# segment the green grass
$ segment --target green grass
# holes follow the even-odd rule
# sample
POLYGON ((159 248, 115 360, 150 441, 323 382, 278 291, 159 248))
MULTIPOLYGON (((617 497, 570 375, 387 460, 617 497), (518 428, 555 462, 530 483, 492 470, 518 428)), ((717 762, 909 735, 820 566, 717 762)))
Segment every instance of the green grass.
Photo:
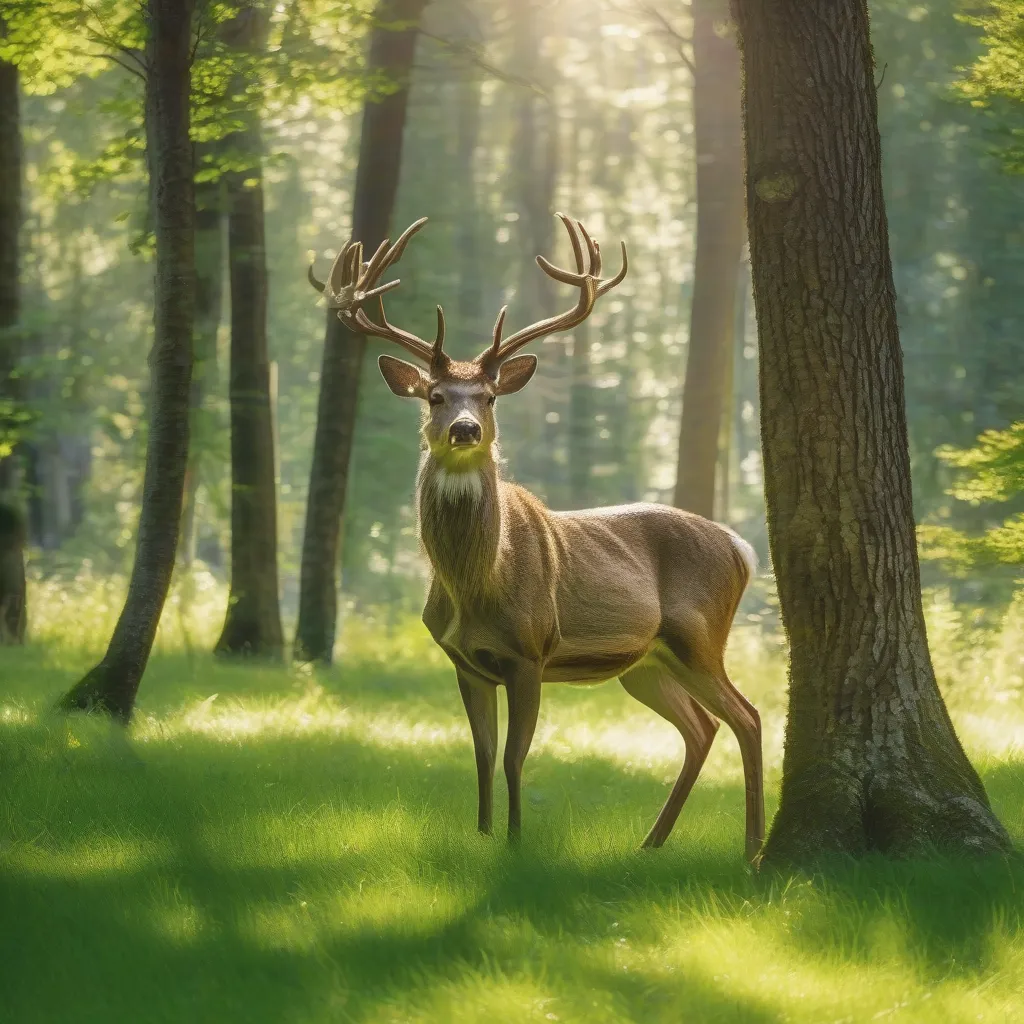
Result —
MULTIPOLYGON (((1015 858, 972 863, 863 861, 810 878, 755 878, 742 863, 742 785, 736 741, 724 730, 669 844, 659 852, 636 852, 682 760, 675 733, 617 687, 547 689, 537 741, 527 765, 523 848, 475 835, 475 774, 468 730, 452 675, 419 627, 410 623, 391 635, 353 622, 339 669, 319 674, 220 664, 181 647, 181 623, 172 610, 146 679, 130 740, 97 721, 52 719, 45 710, 90 662, 118 604, 83 586, 62 606, 57 591, 36 587, 35 646, 0 652, 0 1021, 7 1022, 516 1022, 951 1022, 1024 1020, 1024 863, 1015 858)), ((1024 725, 1021 610, 1012 608, 1002 628, 978 638, 940 601, 929 608, 933 644, 955 719, 999 812, 1018 844, 1024 839, 1024 725)), ((738 629, 730 651, 731 672, 764 713, 772 811, 785 703, 782 649, 753 625, 738 629)), ((188 636, 198 652, 218 625, 213 591, 196 609, 188 636)), ((498 822, 504 821, 504 785, 496 783, 498 822)))

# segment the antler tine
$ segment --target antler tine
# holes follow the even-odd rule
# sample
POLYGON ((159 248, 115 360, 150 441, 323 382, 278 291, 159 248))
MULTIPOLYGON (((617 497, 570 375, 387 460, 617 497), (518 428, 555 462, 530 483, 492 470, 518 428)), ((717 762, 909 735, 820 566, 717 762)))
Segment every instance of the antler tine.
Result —
POLYGON ((386 265, 382 265, 389 251, 390 239, 384 238, 366 265, 359 268, 362 275, 364 284, 373 283, 382 272, 386 269, 386 265))
POLYGON ((381 302, 381 323, 377 324, 369 318, 363 309, 358 309, 355 314, 345 318, 348 323, 361 333, 392 341, 404 348, 412 355, 418 358, 428 365, 432 364, 434 356, 434 346, 428 344, 418 337, 393 325, 388 321, 381 302))
POLYGON ((325 282, 320 282, 313 272, 312 264, 307 271, 307 276, 312 286, 326 298, 329 307, 338 310, 340 314, 354 314, 354 308, 370 299, 378 297, 398 285, 398 281, 376 285, 383 272, 400 259, 410 238, 427 222, 427 218, 421 218, 406 229, 395 243, 389 247, 389 239, 383 240, 367 264, 363 264, 363 244, 358 241, 348 241, 335 258, 325 282))
POLYGON ((599 244, 589 235, 581 221, 575 223, 586 242, 588 251, 590 268, 588 273, 599 279, 602 269, 602 259, 599 244))
POLYGON ((336 295, 340 293, 347 281, 352 280, 349 269, 354 261, 358 261, 361 255, 361 243, 348 241, 333 262, 327 278, 327 282, 332 293, 336 295))
POLYGON ((579 222, 574 220, 563 213, 556 213, 556 217, 561 220, 568 231, 573 250, 578 274, 582 274, 586 271, 583 259, 583 253, 578 230, 579 222))
POLYGON ((427 222, 428 218, 424 217, 411 224, 401 235, 388 252, 385 265, 385 269, 400 259, 411 237, 421 229, 427 222))
POLYGON ((427 222, 427 218, 421 218, 408 227, 392 246, 387 238, 381 242, 367 264, 363 264, 363 246, 361 241, 348 241, 334 260, 326 284, 317 280, 310 265, 307 276, 310 282, 326 298, 329 307, 336 310, 339 317, 351 330, 395 342, 428 365, 437 366, 446 358, 443 353, 444 323, 442 311, 438 307, 438 330, 433 344, 429 344, 416 336, 388 322, 381 297, 399 285, 399 279, 378 285, 381 274, 401 258, 409 239, 427 222), (375 299, 380 311, 380 323, 375 323, 366 313, 362 306, 375 299))
POLYGON ((344 277, 344 268, 347 262, 349 253, 353 243, 348 241, 332 263, 325 282, 321 282, 314 276, 312 263, 308 268, 307 275, 309 281, 316 290, 322 294, 331 286, 327 293, 328 297, 337 291, 335 279, 340 268, 342 268, 342 277, 344 277))
POLYGON ((362 300, 364 301, 378 297, 400 285, 402 279, 396 279, 362 293, 362 300))
POLYGON ((579 288, 580 294, 575 307, 561 314, 545 319, 521 330, 502 342, 501 335, 505 314, 503 308, 496 322, 491 346, 477 358, 477 362, 491 375, 496 375, 502 362, 531 340, 575 327, 589 316, 597 299, 623 280, 628 268, 625 243, 621 243, 623 265, 616 277, 606 282, 600 280, 602 261, 600 247, 580 223, 558 212, 557 217, 562 221, 569 235, 577 267, 576 273, 555 266, 540 254, 535 258, 543 271, 555 280, 579 288), (584 243, 587 251, 588 269, 584 269, 584 243))
POLYGON ((492 338, 492 344, 487 354, 492 356, 497 354, 500 348, 502 331, 508 307, 506 304, 500 310, 493 329, 492 338))
POLYGON ((443 345, 445 337, 445 320, 443 310, 441 306, 437 304, 437 328, 431 356, 431 369, 435 370, 447 363, 448 358, 443 351, 443 345))
POLYGON ((582 223, 577 220, 576 225, 586 244, 588 252, 589 262, 589 268, 587 273, 595 277, 599 277, 602 263, 598 246, 586 230, 582 223))
POLYGON ((364 270, 364 284, 373 284, 389 267, 400 259, 411 237, 427 222, 427 218, 421 218, 406 229, 394 244, 389 246, 389 239, 384 240, 364 270))
POLYGON ((620 241, 621 255, 621 266, 620 270, 615 277, 599 285, 597 295, 599 297, 605 294, 624 280, 628 270, 628 260, 626 246, 624 241, 620 241))

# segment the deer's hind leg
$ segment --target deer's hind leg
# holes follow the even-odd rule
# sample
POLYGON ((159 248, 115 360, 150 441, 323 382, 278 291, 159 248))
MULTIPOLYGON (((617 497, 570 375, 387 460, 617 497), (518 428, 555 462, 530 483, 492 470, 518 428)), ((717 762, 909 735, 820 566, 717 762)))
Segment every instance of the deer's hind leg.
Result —
POLYGON ((725 722, 737 738, 743 763, 746 803, 746 857, 752 864, 758 861, 765 834, 765 822, 761 722, 757 710, 734 685, 725 671, 722 655, 725 643, 715 644, 705 622, 700 616, 693 615, 676 620, 663 633, 663 639, 669 651, 668 659, 679 665, 679 682, 706 711, 725 722))
POLYGON ((630 695, 653 710, 677 728, 685 743, 685 755, 682 769, 654 825, 643 842, 643 847, 660 847, 670 835, 686 800, 700 772, 720 724, 688 695, 668 667, 654 658, 649 658, 622 676, 619 680, 630 695))

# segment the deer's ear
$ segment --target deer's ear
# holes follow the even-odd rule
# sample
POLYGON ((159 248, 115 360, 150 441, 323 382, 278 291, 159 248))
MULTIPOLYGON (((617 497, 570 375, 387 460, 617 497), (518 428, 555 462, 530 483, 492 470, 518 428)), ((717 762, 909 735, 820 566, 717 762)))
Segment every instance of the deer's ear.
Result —
POLYGON ((503 363, 500 369, 497 384, 497 395, 505 395, 516 393, 526 386, 536 371, 538 360, 536 355, 529 354, 514 357, 503 363))
POLYGON ((378 365, 382 375, 392 392, 400 397, 427 399, 428 382, 425 376, 418 367, 397 358, 381 354, 378 359, 378 365))

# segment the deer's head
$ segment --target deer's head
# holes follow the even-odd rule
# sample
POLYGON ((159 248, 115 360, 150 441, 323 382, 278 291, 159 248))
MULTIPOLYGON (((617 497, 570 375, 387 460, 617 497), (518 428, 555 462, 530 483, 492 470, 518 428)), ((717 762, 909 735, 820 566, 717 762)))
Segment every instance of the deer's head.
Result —
POLYGON ((445 320, 441 307, 437 306, 437 331, 432 344, 389 323, 379 296, 401 283, 397 280, 381 286, 377 283, 385 270, 399 259, 410 237, 426 222, 425 218, 411 225, 392 247, 386 239, 368 263, 363 264, 361 243, 348 243, 334 263, 326 285, 317 281, 310 268, 309 279, 351 330, 393 341, 419 360, 421 366, 387 355, 379 356, 378 366, 391 391, 399 397, 418 399, 424 403, 423 436, 434 458, 450 471, 471 470, 486 458, 498 434, 493 410, 497 397, 518 392, 530 381, 537 367, 537 356, 515 354, 530 341, 577 326, 590 315, 597 299, 624 280, 628 267, 625 243, 621 243, 622 266, 614 278, 601 280, 602 262, 600 248, 580 222, 557 213, 568 232, 576 261, 576 272, 555 267, 541 255, 536 258, 542 270, 554 280, 579 288, 579 299, 572 309, 524 328, 508 338, 502 338, 506 307, 499 312, 489 347, 472 361, 453 360, 444 352, 445 320), (371 320, 362 306, 372 299, 378 307, 378 322, 371 320))

